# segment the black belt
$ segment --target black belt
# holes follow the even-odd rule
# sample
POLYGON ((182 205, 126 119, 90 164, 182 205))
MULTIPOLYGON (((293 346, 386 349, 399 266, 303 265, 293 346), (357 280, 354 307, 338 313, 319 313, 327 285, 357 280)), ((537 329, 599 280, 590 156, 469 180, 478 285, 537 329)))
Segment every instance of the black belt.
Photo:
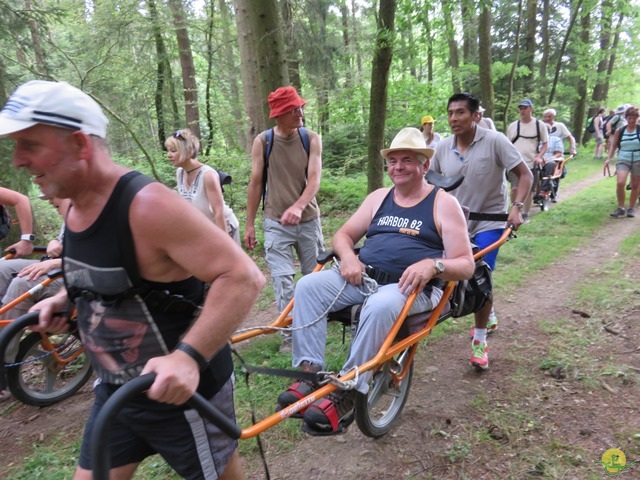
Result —
POLYGON ((504 222, 508 220, 508 214, 504 213, 488 213, 470 212, 468 216, 468 220, 483 221, 499 221, 504 222))
POLYGON ((87 301, 99 301, 105 306, 110 307, 117 306, 123 300, 127 298, 133 298, 137 293, 141 297, 149 310, 158 312, 175 313, 181 313, 187 315, 192 315, 199 307, 197 304, 187 299, 183 295, 171 294, 168 291, 148 289, 133 289, 130 291, 115 295, 105 295, 86 289, 82 289, 69 295, 72 299, 80 297, 87 301))
POLYGON ((399 282, 401 275, 393 274, 384 271, 375 267, 367 265, 365 268, 365 272, 370 278, 374 280, 380 285, 385 285, 399 282))

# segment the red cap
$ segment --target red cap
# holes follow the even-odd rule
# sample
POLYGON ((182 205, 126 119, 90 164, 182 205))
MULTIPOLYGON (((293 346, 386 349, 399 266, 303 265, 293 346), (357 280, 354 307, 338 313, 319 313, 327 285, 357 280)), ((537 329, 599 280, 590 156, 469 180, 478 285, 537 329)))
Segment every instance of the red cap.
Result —
POLYGON ((270 108, 270 118, 272 119, 289 112, 306 104, 305 100, 300 97, 294 87, 290 86, 281 87, 269 94, 268 101, 270 108))

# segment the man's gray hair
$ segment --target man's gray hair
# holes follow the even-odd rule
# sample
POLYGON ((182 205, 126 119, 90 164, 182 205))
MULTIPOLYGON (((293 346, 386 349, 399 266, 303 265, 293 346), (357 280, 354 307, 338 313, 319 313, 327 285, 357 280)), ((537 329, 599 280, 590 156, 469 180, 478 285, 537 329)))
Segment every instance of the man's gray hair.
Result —
POLYGON ((545 110, 544 109, 543 115, 549 113, 553 115, 554 117, 557 116, 556 110, 552 108, 550 108, 545 110))
POLYGON ((423 154, 422 153, 414 152, 415 153, 417 158, 423 165, 427 162, 428 158, 423 154))

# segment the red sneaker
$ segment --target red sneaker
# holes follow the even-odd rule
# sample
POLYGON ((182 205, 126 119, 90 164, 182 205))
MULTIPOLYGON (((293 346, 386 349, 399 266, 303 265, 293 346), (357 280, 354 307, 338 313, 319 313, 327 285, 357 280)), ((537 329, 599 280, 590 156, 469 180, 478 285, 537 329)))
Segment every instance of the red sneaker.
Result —
POLYGON ((470 364, 477 369, 482 370, 488 369, 489 365, 488 352, 489 349, 486 342, 482 342, 475 340, 472 344, 472 355, 470 359, 470 364))

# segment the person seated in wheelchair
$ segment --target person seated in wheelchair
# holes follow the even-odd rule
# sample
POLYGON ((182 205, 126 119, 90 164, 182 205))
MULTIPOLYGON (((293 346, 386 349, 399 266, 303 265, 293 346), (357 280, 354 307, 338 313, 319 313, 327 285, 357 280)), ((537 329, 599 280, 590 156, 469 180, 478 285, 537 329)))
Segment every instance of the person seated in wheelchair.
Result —
MULTIPOLYGON (((431 311, 442 298, 442 290, 430 283, 432 279, 459 280, 470 278, 474 271, 474 262, 463 211, 454 197, 430 184, 424 178, 435 150, 427 148, 420 130, 406 127, 396 135, 389 148, 381 150, 393 187, 379 189, 368 195, 360 207, 333 237, 332 246, 340 261, 330 269, 310 274, 300 279, 295 289, 292 332, 293 338, 293 366, 308 372, 323 371, 328 312, 341 310, 350 305, 363 304, 357 334, 353 340, 348 358, 341 371, 341 375, 372 359, 379 350, 411 292, 416 289, 420 292, 409 314, 431 311), (358 257, 354 251, 355 244, 366 236, 358 257)), ((351 390, 337 390, 308 407, 303 413, 303 430, 311 434, 325 435, 342 432, 353 418, 355 392, 351 390)), ((277 398, 278 409, 283 409, 316 390, 319 386, 308 380, 298 380, 277 398)), ((354 390, 367 395, 372 371, 360 373, 354 390)))
MULTIPOLYGON (((62 240, 64 229, 64 222, 56 239, 52 239, 47 245, 46 254, 41 260, 35 259, 15 258, 6 260, 0 263, 0 306, 7 305, 45 280, 47 274, 54 270, 62 268, 62 240)), ((14 319, 27 313, 32 306, 39 301, 54 295, 63 285, 63 280, 59 278, 45 287, 33 292, 30 296, 9 310, 0 315, 0 319, 14 319)), ((66 213, 70 203, 68 199, 61 199, 57 198, 49 199, 41 197, 48 200, 63 218, 66 213)), ((11 362, 18 350, 18 342, 9 346, 5 360, 11 362)), ((12 394, 7 390, 0 390, 0 402, 10 399, 12 394)))
POLYGON ((550 136, 549 139, 549 148, 543 158, 544 162, 544 166, 542 168, 542 175, 543 179, 541 185, 541 190, 548 193, 551 196, 552 200, 556 200, 560 179, 564 178, 566 171, 563 166, 562 175, 554 179, 557 162, 561 162, 564 158, 564 146, 562 138, 550 136))

